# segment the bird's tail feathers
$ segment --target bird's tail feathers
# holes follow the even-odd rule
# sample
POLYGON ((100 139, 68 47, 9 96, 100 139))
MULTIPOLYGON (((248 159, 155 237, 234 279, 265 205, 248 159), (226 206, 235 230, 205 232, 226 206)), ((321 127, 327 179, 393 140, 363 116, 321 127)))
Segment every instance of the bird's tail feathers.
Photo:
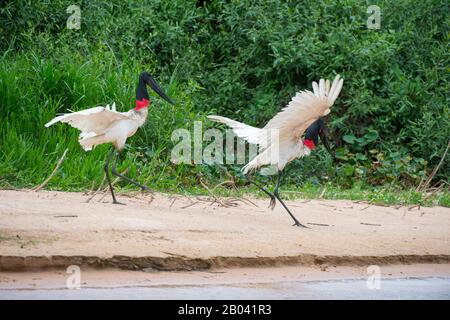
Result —
POLYGON ((62 116, 58 116, 52 119, 52 120, 45 124, 45 128, 46 126, 47 128, 60 121, 66 116, 64 115, 60 115, 62 116))

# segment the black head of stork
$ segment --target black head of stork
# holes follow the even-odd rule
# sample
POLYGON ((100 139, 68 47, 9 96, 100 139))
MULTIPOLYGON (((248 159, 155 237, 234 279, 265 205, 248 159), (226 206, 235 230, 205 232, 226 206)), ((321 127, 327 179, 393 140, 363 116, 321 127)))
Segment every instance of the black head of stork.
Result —
POLYGON ((146 86, 149 85, 158 95, 169 103, 175 105, 172 99, 170 99, 155 80, 148 72, 145 71, 140 74, 138 86, 136 92, 136 110, 147 107, 150 103, 148 91, 146 86))
POLYGON ((324 121, 320 118, 314 122, 306 129, 305 136, 305 140, 308 140, 313 141, 315 147, 316 146, 318 145, 318 140, 319 136, 320 138, 329 154, 330 154, 334 162, 335 160, 335 156, 330 147, 328 139, 328 130, 326 126, 324 121))

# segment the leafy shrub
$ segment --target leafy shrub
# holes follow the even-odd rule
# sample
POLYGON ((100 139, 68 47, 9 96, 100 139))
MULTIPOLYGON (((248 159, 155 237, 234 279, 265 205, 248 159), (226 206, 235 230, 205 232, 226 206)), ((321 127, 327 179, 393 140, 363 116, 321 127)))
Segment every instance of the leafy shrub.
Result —
MULTIPOLYGON (((406 187, 417 183, 440 159, 450 136, 448 97, 449 88, 448 73, 449 56, 447 44, 449 1, 377 0, 382 13, 381 30, 369 30, 366 26, 368 2, 353 0, 337 2, 325 0, 300 2, 283 0, 257 2, 249 0, 215 1, 149 0, 74 1, 70 0, 42 1, 15 0, 0 3, 0 92, 1 176, 11 182, 28 180, 36 172, 44 173, 66 144, 82 159, 94 159, 99 163, 85 173, 81 167, 72 168, 64 178, 68 187, 86 186, 89 179, 75 180, 81 173, 91 178, 99 168, 104 149, 94 156, 77 151, 74 131, 54 128, 52 135, 41 126, 57 112, 75 110, 116 100, 124 110, 131 104, 136 76, 142 68, 156 73, 162 83, 170 83, 170 91, 181 104, 179 111, 163 106, 154 113, 149 126, 130 142, 131 154, 125 164, 134 166, 132 159, 149 166, 147 159, 154 158, 149 173, 164 170, 173 170, 179 185, 196 183, 189 176, 199 170, 213 178, 221 175, 208 166, 173 168, 167 163, 171 131, 176 126, 184 126, 183 115, 191 122, 209 113, 223 114, 253 125, 264 125, 299 89, 310 88, 312 81, 339 73, 345 78, 344 89, 327 121, 340 161, 334 165, 321 149, 315 156, 292 163, 287 180, 294 185, 309 180, 318 183, 331 180, 350 186, 361 179, 371 184, 398 183, 406 187), (67 6, 78 3, 82 10, 81 30, 66 30, 67 6), (17 167, 5 163, 12 158, 17 167), (32 158, 35 168, 27 168, 32 158), (55 129, 59 136, 53 139, 55 129)), ((449 179, 450 165, 448 157, 435 179, 449 179)))

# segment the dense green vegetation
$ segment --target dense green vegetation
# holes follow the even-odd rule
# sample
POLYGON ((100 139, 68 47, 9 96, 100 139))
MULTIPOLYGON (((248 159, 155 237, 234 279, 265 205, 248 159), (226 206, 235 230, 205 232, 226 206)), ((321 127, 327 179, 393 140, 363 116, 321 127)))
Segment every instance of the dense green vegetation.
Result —
MULTIPOLYGON (((337 72, 345 78, 344 89, 327 121, 339 163, 334 164, 321 147, 313 156, 290 164, 286 171, 285 189, 302 191, 311 196, 318 196, 326 185, 328 191, 324 196, 365 198, 380 195, 380 202, 437 203, 449 205, 448 190, 426 199, 413 191, 440 160, 450 138, 449 111, 449 56, 448 45, 450 5, 448 1, 424 0, 374 1, 381 9, 381 29, 367 29, 367 6, 375 3, 357 0, 333 1, 262 1, 240 0, 213 2, 173 0, 49 1, 1 1, 0 8, 0 187, 31 187, 40 183, 48 176, 65 149, 69 149, 67 157, 47 188, 67 190, 80 190, 98 186, 102 180, 102 165, 109 146, 102 146, 89 153, 83 152, 77 142, 77 130, 62 125, 46 129, 43 125, 58 113, 115 102, 121 111, 132 107, 137 76, 143 69, 153 73, 168 93, 179 105, 173 107, 154 97, 147 126, 130 140, 119 169, 156 189, 172 192, 206 192, 197 184, 200 177, 207 183, 215 185, 233 175, 239 176, 239 166, 173 165, 170 160, 172 130, 176 128, 192 129, 194 120, 204 121, 204 128, 215 126, 204 119, 207 114, 222 114, 260 127, 286 104, 297 90, 311 87, 311 81, 322 77, 333 78, 337 72), (81 6, 81 30, 66 29, 68 6, 73 4, 81 6)), ((448 181, 450 163, 447 156, 432 184, 448 181)), ((245 182, 238 179, 237 184, 243 188, 245 182)), ((254 190, 247 186, 240 191, 254 190)), ((270 183, 272 178, 260 177, 270 183)))

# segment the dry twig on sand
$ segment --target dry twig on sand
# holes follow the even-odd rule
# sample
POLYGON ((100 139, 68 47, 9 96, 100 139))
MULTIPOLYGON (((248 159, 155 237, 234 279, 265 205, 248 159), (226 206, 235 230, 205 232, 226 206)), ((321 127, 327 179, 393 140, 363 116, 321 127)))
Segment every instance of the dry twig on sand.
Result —
POLYGON ((32 189, 32 191, 37 192, 47 185, 48 183, 57 171, 64 160, 65 157, 68 151, 67 147, 59 160, 58 161, 54 169, 48 178, 38 186, 32 189))
POLYGON ((207 191, 215 201, 216 202, 220 205, 224 207, 227 207, 231 206, 225 203, 214 194, 203 182, 201 178, 200 177, 199 182, 207 191))
POLYGON ((417 207, 419 211, 420 210, 420 206, 418 203, 417 205, 413 205, 409 207, 408 206, 408 211, 410 211, 415 208, 417 207))
MULTIPOLYGON (((235 190, 239 190, 237 188, 234 180, 228 180, 220 183, 213 187, 214 188, 210 191, 213 192, 217 189, 215 188, 217 188, 224 185, 231 185, 235 190)), ((248 199, 244 197, 241 198, 243 199, 235 198, 229 199, 230 202, 236 201, 240 201, 248 204, 249 203, 254 206, 257 207, 258 207, 255 203, 248 199)), ((229 173, 227 170, 226 173, 232 178, 233 178, 229 173)))
POLYGON ((442 157, 441 158, 440 162, 437 164, 428 178, 423 185, 421 183, 416 189, 416 191, 422 192, 426 190, 437 172, 441 166, 445 158, 450 147, 450 139, 442 157))
POLYGON ((200 202, 198 201, 194 201, 196 202, 193 202, 185 206, 181 207, 181 209, 185 209, 194 205, 200 202))
POLYGON ((318 204, 323 206, 336 208, 336 206, 334 205, 322 203, 318 203, 318 204))
POLYGON ((169 207, 170 208, 171 208, 177 199, 177 197, 173 197, 173 198, 169 207))
POLYGON ((227 185, 231 185, 234 189, 238 190, 237 189, 235 185, 234 181, 229 180, 225 181, 224 181, 220 183, 213 187, 212 191, 215 191, 216 188, 220 186, 227 185))
POLYGON ((239 199, 238 200, 246 203, 250 203, 252 205, 256 207, 257 207, 259 206, 252 201, 244 197, 240 198, 242 199, 237 198, 235 199, 239 199))
POLYGON ((381 224, 377 224, 369 223, 362 222, 359 224, 363 225, 374 226, 383 226, 381 224))
POLYGON ((97 193, 99 193, 102 188, 104 183, 106 179, 106 174, 104 174, 102 181, 99 186, 97 190, 86 200, 86 203, 88 203, 94 198, 97 193))
POLYGON ((244 197, 240 198, 232 197, 234 198, 226 198, 222 199, 214 193, 214 190, 218 187, 226 183, 233 183, 233 181, 227 181, 220 183, 213 188, 212 190, 203 182, 201 178, 199 178, 199 182, 202 186, 202 187, 206 189, 210 197, 203 199, 199 197, 196 198, 200 201, 206 202, 210 202, 210 205, 217 203, 221 206, 226 207, 230 207, 237 206, 239 202, 243 202, 245 204, 250 204, 256 207, 258 207, 255 203, 248 199, 244 197), (213 201, 210 201, 212 197, 213 201))

